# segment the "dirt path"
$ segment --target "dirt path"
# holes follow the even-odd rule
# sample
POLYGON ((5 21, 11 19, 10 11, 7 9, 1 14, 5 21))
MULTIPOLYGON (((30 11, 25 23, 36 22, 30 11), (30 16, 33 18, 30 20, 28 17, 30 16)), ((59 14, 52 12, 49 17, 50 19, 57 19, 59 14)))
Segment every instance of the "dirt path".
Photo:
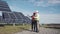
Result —
POLYGON ((15 33, 16 34, 60 34, 60 29, 56 29, 46 28, 41 27, 39 31, 39 33, 33 32, 32 32, 29 30, 25 30, 21 32, 15 33))

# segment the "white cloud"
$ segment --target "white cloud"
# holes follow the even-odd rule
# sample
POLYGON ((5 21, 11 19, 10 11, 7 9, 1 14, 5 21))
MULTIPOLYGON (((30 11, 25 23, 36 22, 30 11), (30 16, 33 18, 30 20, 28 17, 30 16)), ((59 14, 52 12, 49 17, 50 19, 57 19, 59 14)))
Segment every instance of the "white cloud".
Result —
POLYGON ((48 3, 55 4, 56 4, 60 3, 60 0, 48 0, 48 3))
POLYGON ((60 4, 60 0, 38 0, 40 1, 36 0, 38 1, 35 0, 31 1, 33 0, 29 0, 30 2, 34 4, 34 6, 43 6, 41 7, 53 6, 57 4, 60 4))
POLYGON ((59 17, 60 14, 40 14, 40 23, 48 24, 53 23, 59 23, 60 25, 60 15, 59 17))
POLYGON ((10 7, 12 11, 21 12, 26 16, 29 15, 31 16, 33 12, 28 12, 31 10, 26 10, 18 7, 16 6, 11 5, 10 7))
POLYGON ((20 12, 25 10, 23 10, 23 9, 18 7, 18 6, 11 5, 10 7, 12 11, 20 12))

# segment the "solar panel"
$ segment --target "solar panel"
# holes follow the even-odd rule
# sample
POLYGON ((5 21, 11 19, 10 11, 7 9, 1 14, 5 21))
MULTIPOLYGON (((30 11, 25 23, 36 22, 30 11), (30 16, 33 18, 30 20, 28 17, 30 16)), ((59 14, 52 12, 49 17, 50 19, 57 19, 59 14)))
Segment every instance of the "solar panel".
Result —
POLYGON ((19 11, 19 15, 22 15, 20 16, 24 17, 24 14, 20 12, 19 11))
POLYGON ((0 8, 0 11, 11 12, 9 9, 4 9, 0 8))
POLYGON ((29 23, 31 23, 31 19, 26 16, 25 15, 24 22, 29 23))
POLYGON ((20 13, 14 12, 15 15, 17 19, 22 19, 21 15, 18 14, 20 13))
POLYGON ((0 0, 0 11, 2 11, 11 12, 11 11, 6 1, 4 1, 0 0))
POLYGON ((9 13, 11 19, 16 19, 15 15, 13 13, 9 13))
POLYGON ((0 23, 1 21, 2 15, 1 17, 0 15, 0 23))
POLYGON ((9 17, 8 13, 4 12, 2 14, 3 19, 8 18, 9 18, 9 17))

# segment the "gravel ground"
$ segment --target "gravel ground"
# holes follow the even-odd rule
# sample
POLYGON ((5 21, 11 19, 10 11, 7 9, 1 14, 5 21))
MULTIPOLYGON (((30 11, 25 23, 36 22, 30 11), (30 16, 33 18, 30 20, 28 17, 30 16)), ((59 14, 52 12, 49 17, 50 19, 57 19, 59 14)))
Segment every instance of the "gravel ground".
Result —
POLYGON ((56 29, 48 28, 40 27, 39 33, 33 32, 29 30, 25 30, 21 32, 15 33, 16 34, 60 34, 60 29, 56 29))

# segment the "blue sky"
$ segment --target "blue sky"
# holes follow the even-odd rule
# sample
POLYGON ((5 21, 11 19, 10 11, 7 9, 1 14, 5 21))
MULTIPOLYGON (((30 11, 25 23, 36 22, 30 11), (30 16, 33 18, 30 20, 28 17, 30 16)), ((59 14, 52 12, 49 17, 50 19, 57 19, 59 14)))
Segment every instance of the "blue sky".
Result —
POLYGON ((7 2, 9 6, 12 11, 21 12, 25 15, 32 15, 32 13, 36 10, 38 10, 40 14, 40 23, 60 23, 60 0, 6 0, 4 1, 8 1, 7 2))

